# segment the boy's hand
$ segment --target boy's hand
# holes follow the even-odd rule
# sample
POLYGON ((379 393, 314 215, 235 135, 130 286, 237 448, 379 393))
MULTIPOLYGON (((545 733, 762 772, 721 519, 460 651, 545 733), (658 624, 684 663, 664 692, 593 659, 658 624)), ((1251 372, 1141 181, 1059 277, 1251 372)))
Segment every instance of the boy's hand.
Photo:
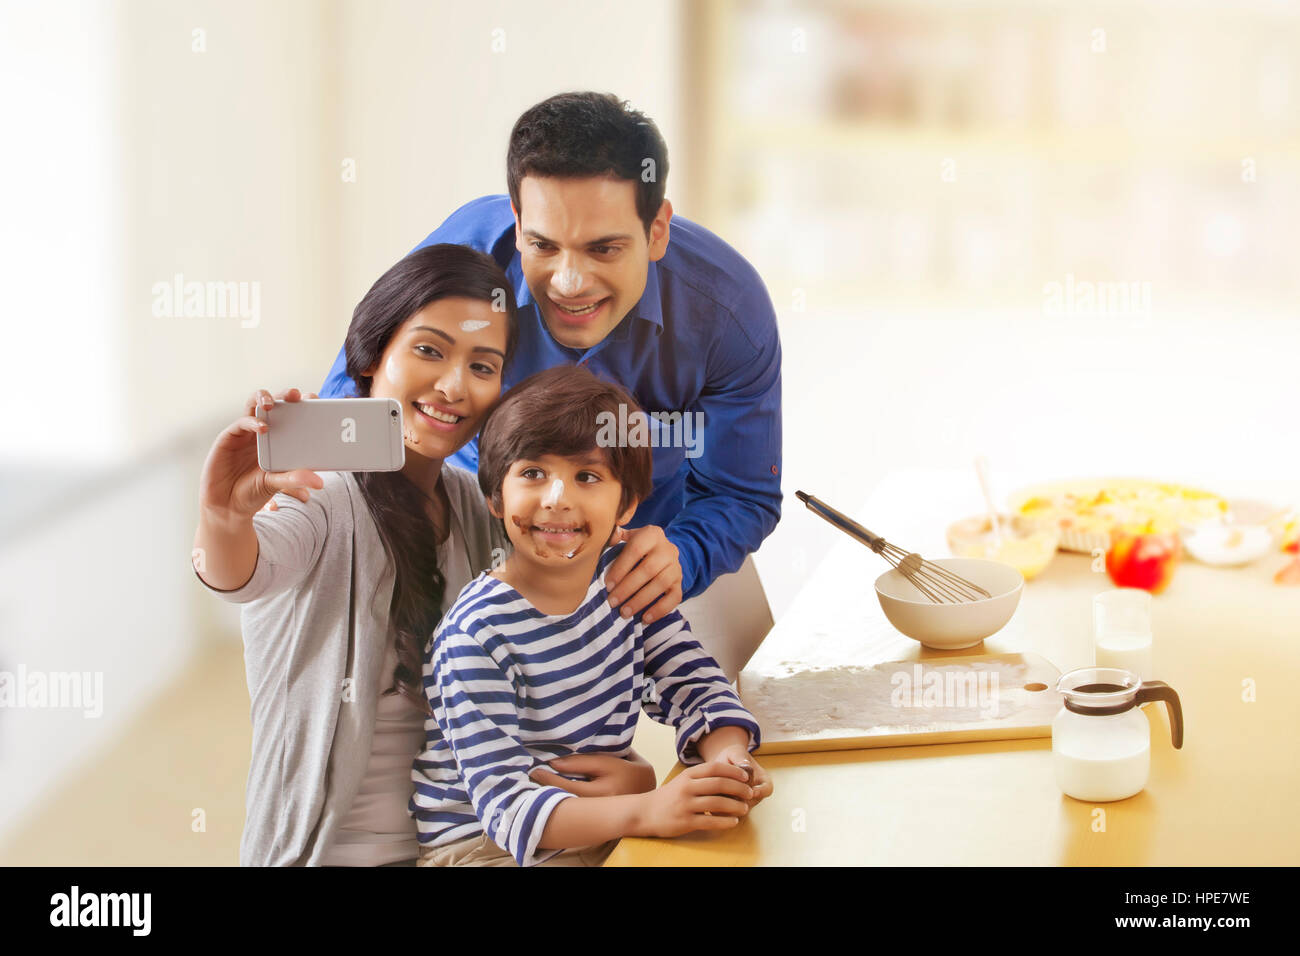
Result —
POLYGON ((735 765, 719 760, 692 766, 646 797, 646 810, 634 835, 661 837, 672 837, 696 830, 720 830, 734 828, 748 812, 754 790, 744 781, 745 772, 735 765))
POLYGON ((610 589, 610 605, 621 608, 622 617, 628 618, 648 607, 642 618, 643 623, 648 624, 665 616, 681 603, 683 595, 681 587, 683 576, 677 547, 668 540, 660 526, 648 525, 630 531, 616 527, 609 545, 625 542, 622 552, 606 573, 606 582, 610 589))
POLYGON ((657 779, 653 766, 633 751, 629 751, 628 757, 622 758, 605 754, 579 754, 550 760, 550 765, 563 773, 590 777, 588 781, 575 781, 541 768, 531 770, 530 777, 539 783, 564 789, 580 797, 594 797, 645 793, 656 789, 657 779))
POLYGON ((732 745, 721 751, 715 756, 716 760, 728 763, 746 772, 748 782, 752 788, 753 794, 747 802, 751 809, 764 799, 772 794, 774 787, 767 772, 744 746, 732 745))

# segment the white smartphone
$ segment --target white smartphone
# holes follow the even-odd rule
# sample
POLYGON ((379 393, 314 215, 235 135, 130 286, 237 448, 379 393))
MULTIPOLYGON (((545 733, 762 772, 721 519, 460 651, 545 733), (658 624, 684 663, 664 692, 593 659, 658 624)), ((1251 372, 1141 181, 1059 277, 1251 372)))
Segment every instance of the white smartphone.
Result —
POLYGON ((348 398, 344 399, 305 399, 298 402, 276 401, 273 407, 257 406, 256 417, 267 422, 270 428, 257 436, 258 465, 266 471, 280 472, 298 469, 359 472, 400 470, 405 463, 401 405, 392 398, 348 398))

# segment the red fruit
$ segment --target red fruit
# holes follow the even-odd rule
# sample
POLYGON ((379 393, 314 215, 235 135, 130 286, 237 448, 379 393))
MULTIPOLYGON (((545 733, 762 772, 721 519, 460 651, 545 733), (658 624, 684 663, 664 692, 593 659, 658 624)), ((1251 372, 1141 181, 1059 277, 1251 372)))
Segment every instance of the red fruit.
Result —
POLYGON ((1111 580, 1118 586, 1144 589, 1154 594, 1162 592, 1171 580, 1180 555, 1180 543, 1175 533, 1146 533, 1117 530, 1112 535, 1111 546, 1106 555, 1106 568, 1111 580))

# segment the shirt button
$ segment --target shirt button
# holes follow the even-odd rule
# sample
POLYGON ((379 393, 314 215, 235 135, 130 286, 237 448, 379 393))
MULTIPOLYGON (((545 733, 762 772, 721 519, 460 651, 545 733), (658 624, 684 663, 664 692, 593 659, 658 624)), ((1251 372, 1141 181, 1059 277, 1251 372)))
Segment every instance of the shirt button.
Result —
POLYGON ((774 476, 778 474, 778 466, 772 464, 771 468, 771 472, 774 476))

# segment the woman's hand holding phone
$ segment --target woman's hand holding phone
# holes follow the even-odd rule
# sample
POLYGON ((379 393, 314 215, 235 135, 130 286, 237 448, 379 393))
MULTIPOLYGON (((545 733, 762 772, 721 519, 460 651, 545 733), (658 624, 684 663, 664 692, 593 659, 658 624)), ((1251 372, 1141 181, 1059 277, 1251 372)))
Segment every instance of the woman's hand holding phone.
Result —
MULTIPOLYGON (((321 478, 313 471, 266 472, 258 465, 256 436, 270 428, 269 424, 255 417, 258 406, 272 407, 276 401, 297 402, 305 398, 299 389, 291 388, 274 396, 261 388, 246 401, 244 415, 237 419, 219 435, 210 452, 203 470, 200 491, 200 509, 214 517, 230 522, 250 518, 270 502, 276 493, 283 492, 304 501, 309 500, 310 490, 324 487, 321 478)), ((307 394, 306 399, 316 399, 316 394, 307 394)))
MULTIPOLYGON (((277 398, 262 388, 249 398, 244 414, 218 435, 205 462, 201 476, 199 519, 192 555, 193 566, 201 579, 211 587, 227 591, 237 590, 250 580, 256 568, 259 547, 251 518, 280 491, 306 501, 311 489, 323 488, 322 479, 314 472, 307 470, 273 473, 264 471, 257 463, 257 436, 270 426, 256 417, 258 405, 273 406, 277 398)), ((287 402, 297 402, 304 398, 300 390, 291 387, 277 397, 287 402)))

